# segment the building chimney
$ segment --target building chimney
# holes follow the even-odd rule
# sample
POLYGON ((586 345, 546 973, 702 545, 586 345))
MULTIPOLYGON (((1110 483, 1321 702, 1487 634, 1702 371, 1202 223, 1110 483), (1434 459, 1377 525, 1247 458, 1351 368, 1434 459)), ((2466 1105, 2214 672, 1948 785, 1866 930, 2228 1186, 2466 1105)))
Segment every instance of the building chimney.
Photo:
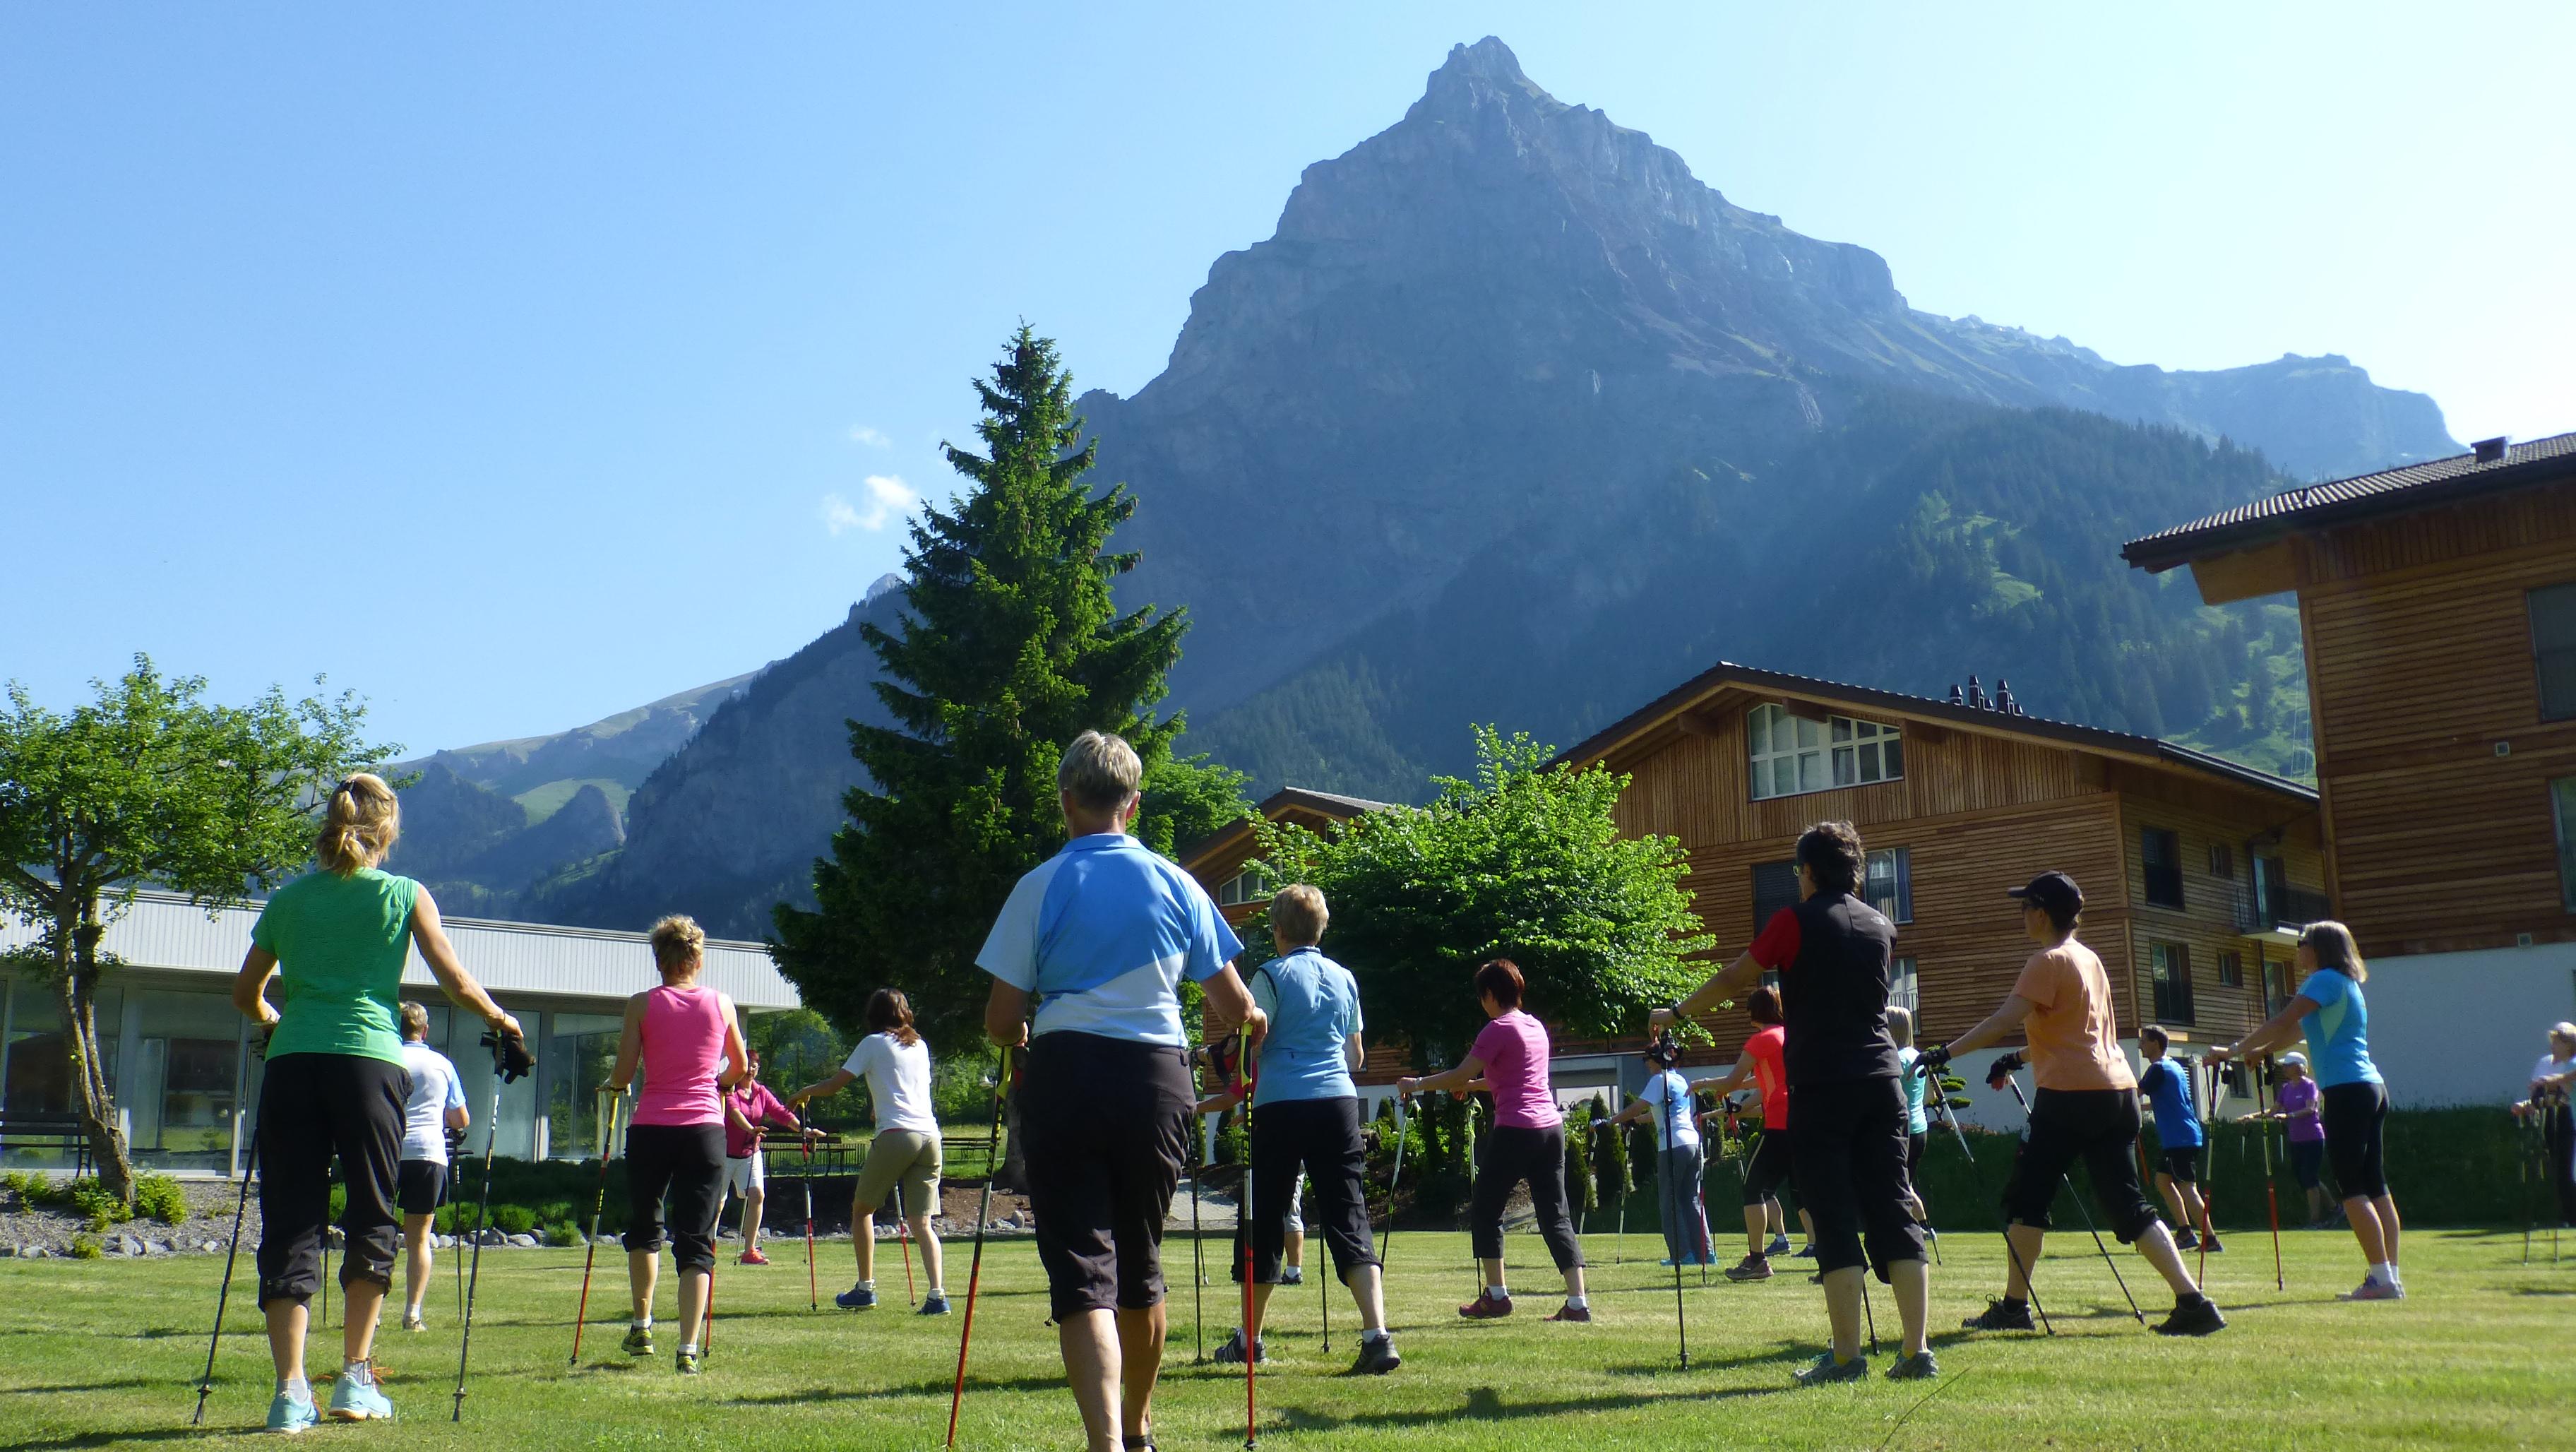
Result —
POLYGON ((1964 706, 1964 698, 1962 688, 1955 682, 1949 689, 1948 703, 1954 706, 1964 706))
POLYGON ((2509 438, 2500 436, 2476 441, 2472 445, 2475 462, 2479 464, 2496 463, 2505 458, 2509 438))
POLYGON ((2023 713, 2010 688, 2008 679, 1999 677, 1994 699, 1996 709, 2006 714, 2018 716, 2023 713))
POLYGON ((1990 703, 1983 690, 1980 679, 1977 675, 1972 674, 1968 683, 1967 694, 1967 704, 1971 709, 1982 710, 1990 709, 1990 703))

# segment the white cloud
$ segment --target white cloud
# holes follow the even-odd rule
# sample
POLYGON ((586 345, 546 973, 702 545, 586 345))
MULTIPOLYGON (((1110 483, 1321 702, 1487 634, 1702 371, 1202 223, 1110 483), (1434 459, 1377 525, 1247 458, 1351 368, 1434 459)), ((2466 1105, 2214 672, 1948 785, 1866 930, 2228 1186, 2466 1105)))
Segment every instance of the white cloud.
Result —
POLYGON ((854 442, 875 448, 885 448, 890 446, 890 440, 886 434, 871 426, 862 424, 851 427, 848 432, 848 437, 854 442))
POLYGON ((837 492, 824 494, 820 506, 820 516, 829 534, 836 536, 852 528, 874 532, 883 529, 889 520, 909 512, 919 497, 898 475, 867 476, 863 482, 867 494, 860 504, 854 505, 837 492))

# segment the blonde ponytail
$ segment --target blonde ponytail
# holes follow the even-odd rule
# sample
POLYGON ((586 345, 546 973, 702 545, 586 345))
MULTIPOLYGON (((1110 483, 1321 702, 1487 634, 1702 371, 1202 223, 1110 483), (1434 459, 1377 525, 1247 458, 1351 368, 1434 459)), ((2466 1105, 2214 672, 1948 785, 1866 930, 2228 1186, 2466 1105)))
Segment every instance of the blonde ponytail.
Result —
POLYGON ((324 869, 345 878, 382 861, 399 836, 399 801, 393 789, 379 776, 361 772, 342 780, 330 795, 324 820, 315 842, 315 858, 324 869))

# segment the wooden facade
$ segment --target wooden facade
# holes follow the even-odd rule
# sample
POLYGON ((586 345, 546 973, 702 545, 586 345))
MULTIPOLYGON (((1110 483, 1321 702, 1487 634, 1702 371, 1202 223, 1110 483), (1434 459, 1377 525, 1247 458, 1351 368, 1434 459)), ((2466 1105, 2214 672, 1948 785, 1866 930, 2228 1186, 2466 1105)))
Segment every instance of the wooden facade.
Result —
MULTIPOLYGON (((2050 868, 2069 872, 2088 892, 2083 933, 2117 976, 2124 1035, 2158 1018, 2152 967, 2157 946, 2189 963, 2190 1008, 2160 1016, 2184 1040, 2237 1034, 2263 1017, 2263 963, 2285 958, 2284 940, 2253 909, 2255 859, 2277 862, 2276 886, 2317 888, 2322 869, 2316 799, 2302 786, 2143 738, 1724 665, 1568 754, 1575 760, 1599 760, 1633 778, 1618 810, 1623 831, 1676 837, 1688 853, 1694 908, 1718 941, 1711 967, 1742 952, 1755 932, 1756 869, 1791 860, 1798 834, 1814 821, 1850 820, 1871 852, 1904 849, 1911 911, 1899 921, 1898 956, 1912 968, 1923 1042, 1957 1034, 1983 1018, 2006 996, 2031 949, 2007 890, 2050 868), (1812 717, 1840 716, 1897 728, 1906 744, 1901 779, 1756 800, 1749 787, 1750 717, 1765 704, 1812 717), (2178 909, 2149 903, 2143 849, 2148 828, 2176 834, 2183 869, 2178 909)), ((1740 1008, 1719 1016, 1711 1058, 1731 1059, 1751 1029, 1740 1008)))
POLYGON ((2322 518, 2296 508, 2259 533, 2243 525, 2195 526, 2130 546, 2130 559, 2152 570, 2187 563, 2212 604, 2295 589, 2302 623, 2334 912, 2354 929, 2366 958, 2576 941, 2576 921, 2564 883, 2555 784, 2576 777, 2576 718, 2547 720, 2542 705, 2531 591, 2576 583, 2576 448, 2563 438, 2467 466, 2420 485, 2386 489, 2322 518), (2462 492, 2490 470, 2498 485, 2492 493, 2462 492))

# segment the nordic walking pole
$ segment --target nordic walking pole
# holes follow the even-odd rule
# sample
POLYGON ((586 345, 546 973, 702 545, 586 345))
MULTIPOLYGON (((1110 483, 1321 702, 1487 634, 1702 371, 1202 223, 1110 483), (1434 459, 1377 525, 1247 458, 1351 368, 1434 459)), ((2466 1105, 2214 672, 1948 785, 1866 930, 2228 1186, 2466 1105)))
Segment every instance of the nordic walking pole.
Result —
MULTIPOLYGON (((2208 1243, 2213 1231, 2211 1189, 2205 1181, 2197 1187, 2202 1201, 2197 1263, 2194 1275, 2195 1280, 2205 1286, 2208 1243)), ((2203 1116, 2203 1121, 2209 1132, 2203 1136, 2206 1141, 2214 1131, 2223 1082, 2213 1065, 2209 1110, 2203 1116)), ((2214 1172, 2216 1156, 2212 1153, 2208 1168, 2214 1172)), ((2193 1093, 2186 1078, 2186 1094, 2193 1093)))
POLYGON ((202 1425, 204 1408, 213 1384, 213 1375, 226 1307, 253 1174, 256 1168, 259 1143, 259 1121, 254 1118, 248 1158, 242 1172, 242 1187, 223 1278, 219 1288, 217 1315, 210 1340, 206 1369, 198 1385, 196 1405, 190 1420, 190 1426, 202 1425))
POLYGON ((518 1036, 486 1032, 480 1041, 494 1052, 494 1077, 490 1117, 487 1121, 487 1141, 482 1192, 475 1223, 475 1239, 461 1331, 458 1377, 453 1396, 451 1422, 461 1422, 471 1337, 473 1299, 479 1284, 479 1257, 485 1240, 503 1087, 531 1071, 534 1062, 518 1036))
POLYGON ((970 1269, 970 1274, 945 1447, 954 1447, 978 1287, 993 1178, 998 1171, 1004 1101, 1008 1092, 1011 1052, 1009 1045, 1001 1049, 994 1097, 991 1136, 988 1142, 988 1173, 980 1197, 970 1269))
POLYGON ((596 1116, 600 1127, 599 1168, 593 1213, 586 1238, 585 1264, 569 1366, 578 1368, 579 1350, 586 1321, 587 1294, 592 1278, 600 1222, 604 1213, 605 1189, 610 1161, 616 1145, 616 1119, 622 1099, 611 1095, 604 1087, 594 1096, 598 1109, 596 1116))
MULTIPOLYGON (((2022 1278, 2031 1305, 2046 1333, 2053 1336, 2053 1327, 2036 1292, 2035 1279, 2029 1267, 2022 1264, 2018 1251, 2011 1238, 2011 1227, 2007 1212, 2002 1227, 2008 1258, 2022 1278)), ((1934 1102, 1935 1111, 1946 1121, 1972 1170, 1975 1165, 1974 1156, 1955 1113, 1948 1107, 1939 1069, 1925 1073, 1934 1102)))
MULTIPOLYGON (((1322 1352, 1330 1354, 1329 1304, 1330 1298, 1325 1275, 1319 1275, 1316 1282, 1318 1286, 1322 1329, 1322 1352)), ((1332 1264, 1330 1247, 1327 1243, 1319 1256, 1319 1270, 1328 1272, 1332 1264)))
POLYGON ((2266 1193, 2267 1209, 2273 1248, 2275 1253, 2276 1291, 2285 1291, 2286 1287, 2279 1233, 2277 1190, 2269 1148, 2270 1140, 2270 1122, 2268 1116, 2266 1087, 2271 1074, 2271 1061, 2267 1058, 2256 1072, 2257 1126, 2260 1138, 2266 1193))
POLYGON ((1256 1368, 1259 1358, 1259 1341, 1248 1329, 1253 1314, 1255 1195, 1256 1177, 1252 1170, 1253 1096, 1259 1074, 1252 1058, 1249 1022, 1240 1027, 1236 1076, 1242 1099, 1247 1158, 1241 1203, 1242 1277, 1242 1321, 1239 1329, 1243 1340, 1246 1402, 1246 1451, 1257 1448, 1256 1368))
MULTIPOLYGON (((815 1229, 811 1194, 813 1170, 810 1133, 801 1119, 797 1126, 802 1164, 803 1203, 809 1270, 809 1311, 819 1311, 819 1292, 816 1265, 815 1229)), ((909 1262, 907 1258, 908 1298, 910 1290, 909 1262)))
POLYGON ((1205 1276, 1200 1202, 1202 1197, 1205 1162, 1205 1118, 1193 1112, 1192 1147, 1191 1200, 1194 1277, 1193 1313, 1194 1345, 1193 1365, 1205 1365, 1204 1336, 1204 1300, 1205 1276))
POLYGON ((1407 1137, 1407 1100, 1400 1092, 1396 1097, 1396 1126, 1397 1144, 1390 1176, 1386 1221, 1379 1233, 1379 1248, 1378 1257, 1382 1274, 1390 1246, 1396 1192, 1400 1179, 1404 1148, 1407 1137))
MULTIPOLYGON (((1663 1152, 1658 1168, 1659 1179, 1663 1182, 1669 1207, 1665 1224, 1668 1252, 1672 1250, 1675 1235, 1683 1230, 1683 1204, 1678 1174, 1673 1173, 1673 1154, 1676 1126, 1672 1118, 1675 1107, 1668 1096, 1662 1106, 1663 1152)), ((1668 1257, 1673 1269, 1679 1371, 1688 1371, 1687 1325, 1680 1255, 1672 1254, 1668 1257)))
MULTIPOLYGON (((2145 1325, 2142 1311, 2129 1291, 2115 1261, 2101 1237, 2082 1196, 2076 1194, 2068 1176, 2061 1172, 2061 1185, 2077 1205, 2102 1257, 2114 1276, 2139 1323, 2145 1325)), ((2026 1122, 2032 1113, 2029 1101, 2023 1094, 2017 1079, 2007 1075, 2003 1079, 2011 1088, 2024 1113, 2026 1122)))
POLYGON ((716 1270, 712 1263, 707 1274, 707 1296, 702 1322, 702 1334, 700 1338, 700 1350, 702 1357, 711 1357, 714 1314, 716 1270))
POLYGON ((904 1198, 902 1186, 899 1180, 895 1187, 895 1193, 898 1212, 898 1235, 899 1251, 906 1271, 908 1307, 918 1305, 913 1274, 908 1233, 908 1207, 904 1198))

